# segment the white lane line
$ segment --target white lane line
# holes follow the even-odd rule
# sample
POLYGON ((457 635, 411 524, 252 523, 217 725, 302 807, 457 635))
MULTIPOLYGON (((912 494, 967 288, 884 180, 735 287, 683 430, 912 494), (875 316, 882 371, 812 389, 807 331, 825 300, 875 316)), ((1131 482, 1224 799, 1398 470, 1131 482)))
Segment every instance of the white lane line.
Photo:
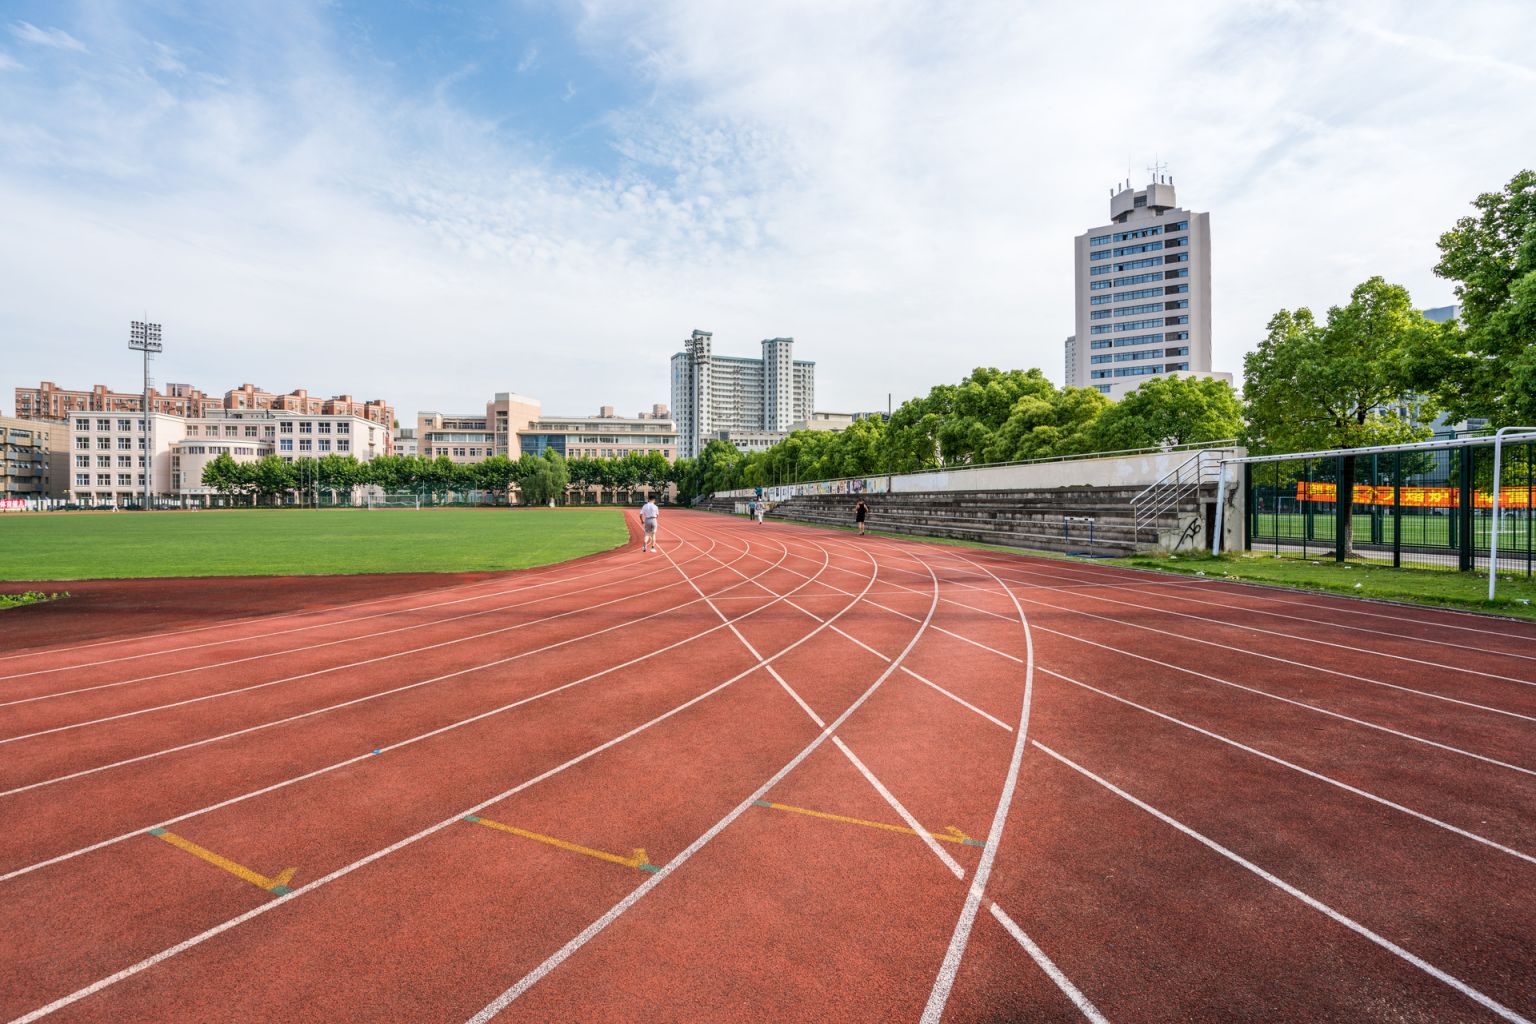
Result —
POLYGON ((1529 1020, 1483 993, 1278 877, 1226 847, 1141 800, 1096 774, 1037 741, 1033 741, 1034 747, 1173 828, 1181 832, 1308 906, 1467 997, 1502 1018, 1515 1024, 1533 1024, 1529 1020))
POLYGON ((1522 860, 1536 865, 1536 857, 1444 821, 1253 747, 1089 684, 1049 669, 1040 668, 1043 673, 1137 709, 1204 736, 1287 768, 1324 783, 1522 860))
POLYGON ((1001 728, 1010 732, 1014 731, 1013 727, 930 680, 903 665, 902 671, 953 701, 1001 728))
MULTIPOLYGON (((0 883, 142 835, 152 828, 161 828, 288 787, 377 756, 371 752, 352 757, 255 790, 244 793, 150 825, 143 826, 116 836, 0 875, 0 883)), ((715 625, 666 646, 623 663, 510 703, 379 748, 379 755, 408 746, 561 692, 681 647, 724 628, 724 625, 715 625)), ((493 662, 457 671, 426 681, 432 682, 490 668, 520 657, 516 655, 493 662)), ((735 618, 739 620, 751 616, 761 609, 752 609, 735 618)))
MULTIPOLYGON (((513 582, 537 579, 546 581, 487 594, 477 594, 452 600, 385 610, 380 612, 237 637, 89 662, 57 666, 0 676, 0 682, 12 679, 87 668, 282 635, 442 607, 505 596, 614 571, 627 567, 621 563, 570 578, 546 580, 553 570, 516 578, 513 582)), ((390 601, 410 600, 415 594, 397 594, 388 597, 318 609, 309 609, 266 617, 258 616, 158 634, 110 639, 67 648, 8 654, 7 659, 48 655, 55 657, 85 648, 115 644, 135 643, 216 629, 225 630, 243 623, 263 624, 303 615, 317 616, 390 601)), ((508 579, 498 578, 456 587, 436 588, 428 593, 453 593, 461 590, 507 583, 508 579)))
MULTIPOLYGON (((536 648, 447 675, 426 679, 271 721, 105 764, 26 784, 0 792, 1 798, 140 762, 279 726, 461 676, 468 673, 502 665, 669 614, 699 602, 693 600, 591 632, 536 648)), ((600 604, 588 606, 589 609, 632 600, 633 594, 600 604)))
MULTIPOLYGON (((669 877, 721 832, 750 808, 811 754, 878 689, 921 638, 938 604, 936 580, 933 600, 923 627, 918 629, 900 654, 854 702, 785 765, 702 835, 612 908, 470 1018, 469 1024, 484 1024, 584 946, 641 899, 669 877)), ((798 644, 826 627, 818 626, 798 644)), ((857 598, 846 606, 845 611, 857 604, 857 598)), ((870 583, 879 575, 879 564, 870 583)))
MULTIPOLYGON (((835 733, 831 739, 837 748, 849 760, 871 786, 906 823, 913 833, 924 842, 957 878, 964 879, 964 870, 907 808, 835 733)), ((767 669, 780 686, 818 727, 825 728, 826 723, 809 705, 796 690, 771 664, 767 669)), ((756 658, 760 656, 741 634, 737 633, 738 638, 756 658)), ((812 543, 822 549, 825 565, 830 563, 830 554, 823 546, 812 543)), ((846 633, 834 624, 831 629, 846 637, 846 633)), ((723 613, 716 608, 716 614, 723 617, 723 613)), ((883 660, 891 661, 881 654, 883 660)), ((869 561, 874 565, 872 556, 869 561)))
POLYGON ((587 605, 533 620, 348 663, 167 703, 8 737, 0 738, 0 746, 48 735, 121 720, 255 691, 274 686, 344 671, 511 632, 569 617, 582 615, 593 608, 635 599, 633 594, 594 605, 587 605))
POLYGON ((1530 776, 1536 776, 1536 770, 1530 769, 1447 744, 1333 711, 1322 707, 1156 659, 1078 636, 1037 625, 1036 630, 1102 649, 1235 689, 1267 698, 1370 729, 1530 776))
POLYGON ((964 868, 941 846, 931 833, 856 755, 841 738, 834 734, 831 738, 833 743, 845 756, 876 791, 899 815, 911 831, 921 839, 957 879, 963 880, 965 876, 964 868))
POLYGON ((1015 791, 1026 744, 1033 692, 1034 650, 1030 623, 1015 593, 986 567, 973 562, 975 567, 987 573, 1013 602, 1025 640, 1024 685, 1017 733, 1008 769, 988 836, 943 960, 939 968, 922 1016, 923 1024, 939 1024, 965 953, 976 915, 985 896, 985 889, 1001 845, 1002 836, 1015 791))
MULTIPOLYGON (((572 597, 613 586, 611 580, 556 595, 544 595, 530 599, 433 620, 297 647, 245 656, 224 661, 192 666, 118 681, 0 702, 0 708, 119 687, 131 684, 220 669, 235 665, 275 658, 421 629, 430 628, 461 620, 499 613, 549 601, 553 598, 572 597)), ((504 594, 477 595, 473 600, 488 600, 504 594)), ((665 571, 659 568, 632 579, 639 579, 665 571)), ((221 645, 242 642, 236 639, 216 642, 221 645)), ((444 602, 450 605, 463 602, 444 602)), ((410 611, 424 610, 416 607, 410 611)))
POLYGON ((1011 917, 1005 913, 997 903, 993 902, 990 907, 991 914, 1022 947, 1042 970, 1068 998, 1091 1024, 1109 1024, 1108 1020, 1011 917))

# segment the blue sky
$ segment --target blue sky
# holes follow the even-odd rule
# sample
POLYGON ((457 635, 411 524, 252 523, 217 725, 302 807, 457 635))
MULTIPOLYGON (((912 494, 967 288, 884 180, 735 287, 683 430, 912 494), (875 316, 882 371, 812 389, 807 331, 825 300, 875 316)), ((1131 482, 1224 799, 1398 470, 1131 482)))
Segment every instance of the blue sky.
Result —
POLYGON ((1185 206, 1212 212, 1216 368, 1235 371, 1277 308, 1343 302, 1353 284, 1376 272, 1407 285, 1423 306, 1451 302, 1450 285, 1432 277, 1436 240, 1479 191, 1497 188, 1536 154, 1536 8, 1518 2, 1416 3, 1193 0, 1165 8, 1155 35, 1144 4, 788 0, 746 6, 696 0, 460 3, 275 0, 261 4, 0 2, 0 409, 22 383, 134 386, 136 367, 124 346, 127 321, 147 313, 165 323, 167 351, 157 374, 217 391, 242 383, 390 399, 407 420, 419 409, 474 409, 497 389, 534 394, 553 412, 579 413, 612 403, 628 414, 668 398, 667 359, 693 327, 714 330, 718 349, 749 355, 762 337, 794 335, 799 357, 817 360, 820 408, 877 408, 984 365, 1041 367, 1060 380, 1062 338, 1072 330, 1071 238, 1105 218, 1109 184, 1167 161, 1185 206))

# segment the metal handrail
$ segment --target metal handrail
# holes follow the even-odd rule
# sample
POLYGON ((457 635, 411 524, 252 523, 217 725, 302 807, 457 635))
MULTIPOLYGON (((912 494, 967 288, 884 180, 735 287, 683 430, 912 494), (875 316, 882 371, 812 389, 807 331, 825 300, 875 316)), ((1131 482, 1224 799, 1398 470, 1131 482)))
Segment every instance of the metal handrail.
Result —
POLYGON ((1222 460, 1222 450, 1204 449, 1196 453, 1142 491, 1130 503, 1135 516, 1135 523, 1138 534, 1145 524, 1177 505, 1189 494, 1195 492, 1205 483, 1213 480, 1222 460))

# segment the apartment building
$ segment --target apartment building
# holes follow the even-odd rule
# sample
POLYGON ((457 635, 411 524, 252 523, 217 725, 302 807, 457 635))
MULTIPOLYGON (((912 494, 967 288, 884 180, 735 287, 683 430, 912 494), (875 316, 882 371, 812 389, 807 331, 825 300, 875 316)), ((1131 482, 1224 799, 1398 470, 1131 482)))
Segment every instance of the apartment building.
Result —
MULTIPOLYGON (((311 396, 302 388, 280 396, 247 383, 225 392, 222 397, 211 396, 190 385, 170 382, 163 391, 151 388, 151 408, 155 413, 190 418, 216 413, 223 410, 274 410, 316 415, 356 416, 388 426, 394 422, 394 408, 382 400, 357 401, 350 395, 340 395, 329 398, 311 396)), ((66 389, 45 380, 36 388, 15 388, 17 415, 22 419, 64 421, 77 413, 137 413, 144 405, 142 391, 119 392, 98 384, 87 390, 66 389)))
POLYGON ((1231 379, 1231 375, 1211 373, 1211 250, 1209 215, 1179 207, 1172 181, 1161 175, 1143 189, 1135 189, 1127 182, 1110 192, 1110 223, 1091 228, 1075 239, 1076 331, 1064 346, 1073 359, 1066 383, 1090 387, 1118 399, 1150 377, 1176 373, 1231 379))
POLYGON ((61 497, 67 492, 69 464, 68 430, 60 425, 10 417, 0 417, 0 499, 17 499, 61 497))
POLYGON ((695 329, 671 362, 672 407, 679 434, 679 456, 695 457, 709 440, 723 436, 750 437, 754 447, 765 433, 785 436, 796 421, 810 421, 814 415, 815 362, 793 359, 793 337, 763 338, 759 358, 717 355, 712 352, 712 333, 695 329))
POLYGON ((643 414, 633 419, 615 415, 614 406, 603 406, 597 416, 579 417, 547 417, 536 420, 517 433, 519 453, 540 456, 547 450, 555 450, 567 458, 619 458, 631 453, 659 453, 670 462, 678 456, 678 432, 673 421, 643 414))
POLYGON ((89 504, 142 502, 146 471, 150 474, 150 488, 157 499, 187 498, 212 493, 201 484, 204 466, 224 453, 243 463, 274 454, 288 460, 340 455, 366 461, 389 452, 389 429, 373 420, 349 414, 308 414, 277 410, 218 410, 193 418, 155 415, 151 423, 150 445, 146 445, 143 416, 75 415, 69 422, 70 497, 89 504))

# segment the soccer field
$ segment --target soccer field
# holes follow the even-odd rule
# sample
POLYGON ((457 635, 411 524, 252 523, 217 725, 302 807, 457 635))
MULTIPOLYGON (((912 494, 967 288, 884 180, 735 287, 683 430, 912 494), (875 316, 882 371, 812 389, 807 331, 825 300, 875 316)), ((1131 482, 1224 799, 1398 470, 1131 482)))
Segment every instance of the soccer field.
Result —
POLYGON ((629 536, 618 509, 502 509, 364 510, 250 510, 142 513, 30 514, 0 517, 0 580, 46 580, 194 576, 254 576, 510 570, 549 564, 620 546, 629 536))

